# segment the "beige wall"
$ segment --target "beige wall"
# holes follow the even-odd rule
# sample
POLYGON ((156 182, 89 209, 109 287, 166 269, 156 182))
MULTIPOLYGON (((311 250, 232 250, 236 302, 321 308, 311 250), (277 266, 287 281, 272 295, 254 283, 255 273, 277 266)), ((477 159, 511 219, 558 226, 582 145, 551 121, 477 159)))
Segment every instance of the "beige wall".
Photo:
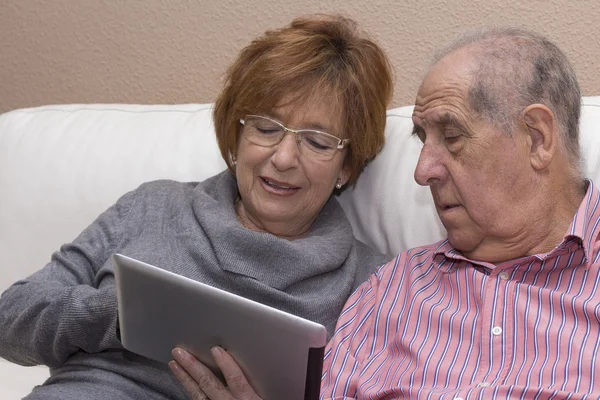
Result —
POLYGON ((162 103, 211 102, 217 94, 225 68, 248 41, 265 30, 288 23, 294 16, 315 12, 341 12, 358 20, 387 50, 396 70, 395 106, 412 103, 422 74, 433 49, 465 28, 489 24, 511 24, 531 28, 549 36, 565 50, 575 66, 585 95, 600 94, 600 75, 596 72, 600 54, 600 2, 596 0, 491 0, 479 2, 472 0, 284 0, 278 1, 257 0, 0 0, 0 112, 16 108, 54 103, 100 102, 162 103))

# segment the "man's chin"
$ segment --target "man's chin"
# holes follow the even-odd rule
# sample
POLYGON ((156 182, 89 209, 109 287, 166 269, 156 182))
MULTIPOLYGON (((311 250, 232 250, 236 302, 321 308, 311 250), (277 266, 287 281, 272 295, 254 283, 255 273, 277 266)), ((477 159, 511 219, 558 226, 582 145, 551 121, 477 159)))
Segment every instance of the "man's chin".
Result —
POLYGON ((459 251, 464 254, 470 253, 474 251, 481 242, 481 238, 472 235, 466 234, 463 230, 462 232, 457 229, 450 229, 446 228, 448 234, 447 236, 449 244, 455 249, 459 251))

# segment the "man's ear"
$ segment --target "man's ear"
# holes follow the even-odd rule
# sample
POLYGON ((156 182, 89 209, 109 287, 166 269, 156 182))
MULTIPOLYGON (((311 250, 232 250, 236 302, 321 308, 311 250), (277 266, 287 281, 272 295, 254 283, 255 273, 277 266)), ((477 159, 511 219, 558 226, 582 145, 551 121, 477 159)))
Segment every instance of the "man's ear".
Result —
POLYGON ((522 121, 525 127, 529 149, 530 162, 533 168, 537 170, 542 170, 548 167, 555 155, 558 142, 558 129, 555 117, 552 111, 546 106, 542 104, 532 104, 525 108, 522 114, 522 121))

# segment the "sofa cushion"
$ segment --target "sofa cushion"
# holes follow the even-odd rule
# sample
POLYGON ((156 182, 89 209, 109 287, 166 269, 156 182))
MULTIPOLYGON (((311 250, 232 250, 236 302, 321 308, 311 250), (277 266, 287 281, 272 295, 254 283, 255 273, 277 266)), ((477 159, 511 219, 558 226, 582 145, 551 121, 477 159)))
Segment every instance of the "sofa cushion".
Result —
POLYGON ((42 384, 49 376, 49 369, 43 366, 25 367, 12 363, 0 358, 0 393, 2 399, 10 400, 21 399, 31 392, 34 386, 42 384))

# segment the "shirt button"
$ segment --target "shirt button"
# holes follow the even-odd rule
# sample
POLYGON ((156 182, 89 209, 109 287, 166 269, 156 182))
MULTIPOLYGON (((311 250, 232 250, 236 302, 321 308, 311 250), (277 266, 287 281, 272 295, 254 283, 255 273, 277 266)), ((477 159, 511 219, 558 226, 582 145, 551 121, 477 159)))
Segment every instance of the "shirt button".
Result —
POLYGON ((503 280, 508 280, 509 278, 509 276, 507 272, 501 272, 499 275, 499 277, 503 280))
POLYGON ((478 387, 486 388, 490 386, 490 384, 486 382, 481 382, 483 383, 480 383, 479 382, 478 387))
POLYGON ((462 400, 464 399, 460 397, 456 397, 452 400, 462 400))
POLYGON ((496 336, 500 335, 502 332, 502 328, 498 326, 492 328, 492 334, 496 336))

